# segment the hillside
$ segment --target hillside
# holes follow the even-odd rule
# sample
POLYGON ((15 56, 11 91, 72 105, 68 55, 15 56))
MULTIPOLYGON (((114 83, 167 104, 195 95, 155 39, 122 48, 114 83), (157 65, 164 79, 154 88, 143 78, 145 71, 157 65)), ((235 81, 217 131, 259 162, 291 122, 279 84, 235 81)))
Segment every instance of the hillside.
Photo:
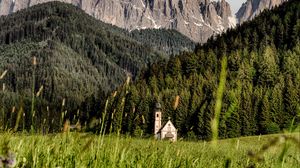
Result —
POLYGON ((292 0, 272 10, 265 11, 255 19, 225 33, 209 40, 206 44, 197 46, 195 52, 183 54, 164 63, 154 64, 151 68, 141 75, 139 80, 129 87, 122 87, 118 89, 118 94, 110 97, 108 109, 110 110, 109 116, 115 116, 108 124, 112 123, 116 130, 121 129, 125 133, 131 133, 140 132, 152 134, 154 118, 153 109, 156 102, 160 102, 163 107, 163 113, 164 123, 169 116, 177 128, 180 136, 207 139, 211 139, 211 120, 214 115, 215 103, 221 68, 221 61, 225 56, 227 60, 227 79, 222 106, 219 131, 222 138, 245 136, 259 134, 275 133, 288 128, 293 124, 299 124, 300 98, 300 1, 292 0), (119 122, 122 118, 122 125, 114 124, 119 122), (120 103, 125 98, 125 104, 120 103))
POLYGON ((14 106, 20 107, 22 103, 30 104, 33 73, 35 78, 34 87, 35 94, 43 85, 43 93, 36 102, 43 104, 35 107, 44 112, 47 105, 55 111, 61 106, 62 99, 67 99, 66 108, 71 111, 80 107, 82 102, 88 97, 103 96, 108 92, 122 84, 128 75, 134 77, 143 69, 155 62, 169 59, 168 54, 176 54, 184 50, 190 50, 194 48, 194 43, 186 37, 173 30, 157 30, 153 33, 152 30, 145 30, 141 32, 129 32, 124 30, 97 20, 83 12, 82 10, 69 4, 65 4, 60 2, 52 2, 41 4, 15 13, 11 15, 0 17, 0 73, 8 70, 7 76, 0 82, 5 84, 5 92, 0 93, 1 99, 7 103, 5 111, 9 111, 14 106), (36 56, 37 64, 35 70, 31 60, 36 56), (152 38, 146 41, 148 34, 151 34, 152 38))

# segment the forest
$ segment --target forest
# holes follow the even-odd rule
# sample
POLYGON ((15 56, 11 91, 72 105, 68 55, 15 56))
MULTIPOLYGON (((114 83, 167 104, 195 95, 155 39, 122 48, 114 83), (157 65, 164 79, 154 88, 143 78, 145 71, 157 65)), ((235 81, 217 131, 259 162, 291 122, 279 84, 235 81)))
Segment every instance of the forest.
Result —
POLYGON ((108 99, 106 107, 107 111, 106 118, 114 131, 120 130, 125 134, 141 136, 151 135, 153 131, 154 113, 155 102, 160 102, 163 108, 164 123, 170 117, 182 138, 211 140, 211 121, 214 115, 217 90, 219 83, 221 68, 221 60, 227 60, 227 75, 219 126, 219 133, 221 138, 226 138, 255 135, 276 133, 293 128, 300 123, 300 12, 300 1, 292 0, 275 9, 264 11, 261 15, 254 19, 224 33, 211 38, 206 44, 198 44, 194 52, 185 52, 167 62, 160 62, 154 64, 140 75, 138 80, 129 85, 125 84, 117 89, 108 99))
POLYGON ((24 123, 24 128, 28 128, 33 124, 39 126, 43 123, 50 126, 52 130, 58 129, 63 121, 52 124, 55 120, 66 120, 61 117, 62 110, 67 117, 76 114, 85 118, 94 112, 88 110, 85 105, 87 101, 104 97, 111 91, 124 82, 127 76, 136 77, 142 69, 146 68, 153 63, 169 59, 169 57, 184 51, 192 51, 195 46, 194 42, 174 30, 143 30, 130 32, 94 19, 79 8, 72 5, 59 2, 50 2, 31 7, 7 16, 0 16, 0 73, 7 71, 6 75, 0 80, 1 84, 0 101, 1 117, 7 127, 13 126, 17 118, 17 113, 10 114, 13 108, 23 114, 20 120, 24 123), (30 119, 32 115, 36 115, 34 119, 30 119), (32 64, 34 58, 36 63, 32 64))

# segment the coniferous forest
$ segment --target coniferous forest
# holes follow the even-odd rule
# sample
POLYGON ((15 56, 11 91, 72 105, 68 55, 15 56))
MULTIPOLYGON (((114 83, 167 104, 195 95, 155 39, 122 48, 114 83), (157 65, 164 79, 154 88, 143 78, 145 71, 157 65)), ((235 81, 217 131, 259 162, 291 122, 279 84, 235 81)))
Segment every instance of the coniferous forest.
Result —
POLYGON ((221 68, 221 60, 227 58, 227 75, 220 121, 220 138, 226 138, 279 132, 299 123, 300 101, 300 1, 292 0, 274 9, 265 11, 256 18, 224 33, 213 37, 206 43, 195 46, 193 42, 175 31, 167 30, 146 30, 130 32, 101 22, 94 19, 75 7, 57 2, 41 4, 5 17, 0 17, 0 72, 7 70, 7 74, 1 81, 3 88, 0 94, 2 117, 12 127, 22 112, 20 129, 29 128, 32 124, 37 128, 47 125, 48 130, 58 130, 68 118, 72 123, 80 122, 88 129, 98 133, 101 119, 105 121, 105 129, 132 135, 153 135, 153 110, 156 102, 162 103, 164 122, 170 117, 181 136, 193 139, 211 139, 211 121, 214 115, 215 103, 221 68), (126 77, 131 77, 132 81, 128 84, 126 77))
POLYGON ((265 11, 252 21, 247 22, 225 33, 212 38, 205 44, 197 46, 194 52, 186 52, 166 62, 160 62, 153 65, 139 76, 139 80, 129 86, 125 85, 120 87, 109 99, 107 108, 109 112, 108 118, 116 130, 121 129, 123 133, 138 134, 151 134, 153 130, 153 124, 154 120, 153 111, 156 102, 160 102, 163 107, 163 115, 165 123, 170 116, 179 132, 180 136, 195 139, 211 139, 211 121, 214 115, 216 96, 221 68, 221 60, 226 57, 227 63, 227 75, 220 120, 220 137, 225 138, 264 134, 277 133, 290 128, 300 123, 300 9, 300 1, 292 0, 274 9, 265 11))
POLYGON ((142 69, 146 68, 153 63, 164 60, 168 60, 170 56, 177 54, 183 51, 190 51, 194 49, 195 43, 186 37, 173 30, 145 30, 129 32, 112 25, 106 24, 93 18, 75 6, 59 2, 51 2, 38 5, 31 8, 19 11, 11 15, 0 17, 0 73, 7 71, 5 77, 0 81, 3 86, 0 93, 1 107, 1 118, 12 126, 17 117, 18 113, 10 114, 12 108, 23 113, 21 120, 24 124, 23 128, 28 128, 33 124, 40 125, 45 121, 44 125, 50 125, 55 130, 65 121, 55 122, 54 121, 64 120, 69 116, 77 115, 77 122, 80 117, 84 120, 95 113, 95 109, 91 109, 89 104, 96 104, 95 99, 100 100, 125 81, 126 77, 130 76, 134 79, 142 69), (33 64, 32 60, 36 58, 36 64, 33 64), (61 117, 62 111, 66 117, 61 117), (35 119, 30 118, 35 113, 35 119))

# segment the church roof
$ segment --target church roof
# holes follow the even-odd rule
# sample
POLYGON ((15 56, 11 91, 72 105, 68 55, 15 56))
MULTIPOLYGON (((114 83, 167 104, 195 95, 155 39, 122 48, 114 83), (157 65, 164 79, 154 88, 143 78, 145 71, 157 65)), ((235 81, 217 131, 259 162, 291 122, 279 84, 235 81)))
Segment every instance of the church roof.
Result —
POLYGON ((159 130, 158 133, 160 133, 164 128, 168 126, 168 124, 171 124, 171 127, 173 127, 177 130, 176 128, 171 121, 170 119, 169 121, 164 124, 159 130))
POLYGON ((157 109, 161 109, 162 107, 160 103, 156 103, 155 108, 157 109))

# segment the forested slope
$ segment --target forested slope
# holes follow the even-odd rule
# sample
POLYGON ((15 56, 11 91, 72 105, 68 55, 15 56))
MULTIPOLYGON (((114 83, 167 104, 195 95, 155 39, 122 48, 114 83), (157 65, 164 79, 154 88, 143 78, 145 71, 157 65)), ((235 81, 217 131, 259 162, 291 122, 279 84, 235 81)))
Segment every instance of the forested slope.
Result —
POLYGON ((141 70, 147 68, 150 64, 169 59, 169 53, 176 54, 184 50, 192 50, 195 45, 191 40, 175 31, 163 30, 158 30, 153 33, 149 30, 144 30, 142 34, 139 32, 131 33, 123 29, 99 21, 88 15, 78 8, 72 5, 59 2, 49 2, 32 7, 15 13, 11 15, 0 17, 0 74, 6 70, 7 74, 0 82, 5 84, 5 90, 0 93, 0 97, 6 107, 2 110, 5 114, 15 105, 19 110, 22 105, 25 109, 25 113, 30 111, 32 95, 32 89, 36 95, 40 88, 43 88, 42 93, 38 98, 36 102, 36 111, 39 111, 41 115, 46 113, 46 107, 49 106, 51 110, 48 115, 59 117, 61 115, 56 112, 61 110, 61 102, 66 99, 66 103, 65 108, 71 111, 75 111, 83 106, 82 102, 89 98, 104 97, 106 93, 117 87, 124 82, 127 76, 131 76, 134 79, 141 70), (32 61, 35 56, 37 63, 35 67, 32 61), (150 33, 152 38, 147 41, 145 39, 150 37, 150 33), (153 38, 152 34, 159 38, 153 38))
POLYGON ((166 30, 167 29, 145 29, 141 30, 135 30, 131 32, 130 31, 130 36, 135 39, 142 43, 152 47, 157 50, 162 51, 163 51, 170 56, 179 54, 180 52, 187 51, 192 51, 194 48, 196 44, 191 41, 190 39, 174 30, 170 29, 166 30))
POLYGON ((108 109, 113 117, 108 124, 112 123, 116 130, 121 129, 124 133, 128 132, 133 134, 142 132, 152 134, 154 118, 153 114, 154 104, 158 102, 162 103, 164 122, 169 116, 178 129, 180 136, 204 139, 211 139, 211 121, 213 117, 217 90, 221 68, 221 59, 227 57, 227 78, 222 107, 219 134, 223 138, 272 133, 289 128, 295 119, 294 124, 299 124, 300 101, 300 1, 292 0, 279 7, 264 12, 255 19, 210 40, 206 44, 197 46, 195 52, 182 54, 166 63, 155 64, 148 70, 141 75, 139 80, 128 87, 120 87, 117 93, 110 97, 108 109), (122 118, 122 125, 117 124, 122 118))

